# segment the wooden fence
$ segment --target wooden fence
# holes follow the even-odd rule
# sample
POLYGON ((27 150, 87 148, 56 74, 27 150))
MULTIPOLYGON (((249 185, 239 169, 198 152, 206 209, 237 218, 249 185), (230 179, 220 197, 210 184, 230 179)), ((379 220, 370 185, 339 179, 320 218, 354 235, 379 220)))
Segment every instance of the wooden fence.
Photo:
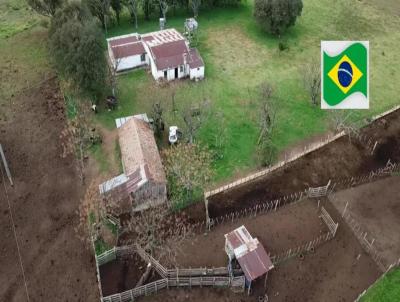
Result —
MULTIPOLYGON (((341 132, 335 135, 328 135, 327 138, 315 144, 312 144, 309 146, 304 147, 303 151, 288 158, 272 166, 244 177, 232 182, 212 190, 204 192, 204 198, 206 199, 221 192, 228 190, 258 178, 266 175, 294 161, 305 155, 315 151, 336 140, 347 134, 345 131, 341 131, 341 132)), ((364 134, 357 134, 356 136, 359 141, 364 144, 367 150, 370 150, 371 154, 373 153, 379 141, 374 140, 370 137, 364 134)), ((400 109, 400 106, 395 106, 395 107, 387 111, 372 118, 370 124, 375 121, 400 109)))
POLYGON ((275 255, 271 256, 271 259, 274 265, 277 265, 294 257, 303 254, 303 255, 307 253, 312 252, 319 246, 328 241, 332 239, 335 235, 333 234, 329 231, 327 231, 327 232, 308 242, 294 248, 291 248, 282 253, 275 255))
POLYGON ((382 255, 379 253, 374 244, 376 238, 372 238, 370 241, 368 238, 368 232, 364 231, 360 224, 352 216, 348 208, 348 202, 347 202, 342 215, 343 218, 349 226, 365 250, 372 258, 380 269, 383 272, 387 270, 388 266, 386 263, 385 265, 382 255))
POLYGON ((346 133, 344 131, 332 136, 330 135, 324 140, 320 142, 304 148, 303 151, 290 157, 290 158, 284 160, 272 166, 237 180, 228 184, 212 190, 205 192, 204 196, 206 199, 221 192, 225 191, 238 186, 266 175, 298 159, 303 156, 312 152, 332 142, 345 135, 346 133))
POLYGON ((246 217, 255 217, 260 214, 264 214, 271 211, 276 211, 278 208, 288 204, 292 204, 297 202, 305 198, 316 198, 328 195, 330 192, 330 180, 327 185, 319 187, 314 188, 310 188, 295 193, 289 194, 277 199, 263 202, 261 201, 253 207, 249 207, 238 211, 234 211, 225 215, 208 219, 208 224, 201 222, 193 225, 194 229, 199 232, 204 231, 210 231, 214 227, 220 224, 228 222, 232 223, 238 219, 246 217))
POLYGON ((332 218, 323 206, 321 208, 321 214, 320 216, 325 223, 332 234, 334 237, 336 234, 339 223, 335 223, 332 218))
POLYGON ((322 234, 310 241, 294 248, 291 248, 282 253, 272 256, 271 259, 274 265, 277 265, 294 257, 306 254, 315 250, 319 246, 335 237, 339 224, 334 222, 332 218, 325 208, 321 206, 321 214, 320 216, 327 226, 329 231, 322 234))
POLYGON ((230 287, 237 291, 237 290, 244 291, 245 285, 245 280, 244 276, 240 276, 236 277, 195 277, 173 278, 167 278, 161 279, 133 289, 120 293, 101 298, 101 302, 128 302, 132 301, 136 298, 142 296, 146 296, 151 294, 156 293, 160 290, 166 288, 175 287, 173 288, 198 287, 208 286, 215 287, 230 287))

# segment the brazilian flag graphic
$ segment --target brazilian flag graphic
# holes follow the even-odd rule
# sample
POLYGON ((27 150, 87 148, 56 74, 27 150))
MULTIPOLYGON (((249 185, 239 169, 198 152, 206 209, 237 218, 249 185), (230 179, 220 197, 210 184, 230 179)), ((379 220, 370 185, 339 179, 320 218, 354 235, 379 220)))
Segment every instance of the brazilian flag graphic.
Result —
POLYGON ((322 74, 322 103, 327 103, 322 108, 352 108, 356 109, 363 108, 368 108, 368 42, 322 41, 321 46, 322 66, 321 70, 322 74), (346 101, 346 107, 340 107, 342 102, 346 101))

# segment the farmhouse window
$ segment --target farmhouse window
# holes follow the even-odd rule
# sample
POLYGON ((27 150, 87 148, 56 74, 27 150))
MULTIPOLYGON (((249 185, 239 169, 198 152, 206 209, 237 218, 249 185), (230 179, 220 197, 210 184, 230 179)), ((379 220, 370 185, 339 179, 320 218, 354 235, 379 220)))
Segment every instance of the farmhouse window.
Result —
POLYGON ((145 60, 145 53, 141 54, 141 62, 144 62, 145 60))
POLYGON ((181 65, 180 67, 180 71, 182 74, 183 70, 183 65, 181 65))

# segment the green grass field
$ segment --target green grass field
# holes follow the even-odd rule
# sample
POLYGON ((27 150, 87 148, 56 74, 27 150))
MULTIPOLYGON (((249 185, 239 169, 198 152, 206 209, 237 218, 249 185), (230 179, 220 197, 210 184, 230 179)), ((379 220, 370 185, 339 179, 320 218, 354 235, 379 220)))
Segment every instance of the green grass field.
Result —
MULTIPOLYGON (((206 79, 200 83, 184 81, 165 88, 157 87, 151 76, 142 70, 133 72, 119 77, 118 87, 120 103, 120 108, 112 113, 99 114, 99 120, 108 128, 114 127, 114 118, 140 112, 149 112, 152 101, 158 98, 169 104, 172 91, 176 90, 177 103, 207 99, 211 101, 214 112, 221 112, 224 116, 226 131, 226 143, 221 156, 215 163, 216 182, 232 177, 237 173, 254 169, 259 166, 256 154, 258 108, 255 99, 255 92, 258 85, 264 81, 273 85, 275 98, 278 104, 276 130, 272 141, 279 151, 310 136, 327 131, 329 119, 327 112, 311 105, 304 87, 301 73, 302 67, 308 60, 320 60, 320 40, 343 40, 348 39, 369 40, 371 49, 370 84, 370 111, 356 111, 353 118, 358 119, 384 111, 400 103, 396 87, 400 76, 394 63, 400 61, 400 30, 400 22, 388 12, 358 1, 348 0, 334 1, 324 0, 305 0, 303 14, 283 38, 289 49, 282 52, 278 50, 278 40, 261 31, 255 22, 252 13, 252 2, 247 3, 238 8, 226 9, 215 9, 201 12, 199 17, 200 31, 200 40, 199 49, 206 66, 206 79), (356 9, 351 12, 341 10, 346 2, 356 9)), ((198 139, 206 144, 211 145, 216 130, 220 125, 220 118, 211 117, 208 123, 203 127, 198 139)), ((109 37, 136 31, 125 15, 120 26, 109 29, 109 37)), ((191 15, 182 13, 175 16, 168 16, 168 26, 182 30, 184 18, 191 15)), ((138 31, 142 33, 157 29, 158 25, 157 21, 146 22, 140 19, 138 31)), ((169 113, 168 122, 180 125, 169 113)))
POLYGON ((384 277, 376 284, 362 297, 361 302, 390 302, 399 301, 400 293, 400 269, 397 269, 390 272, 384 277))

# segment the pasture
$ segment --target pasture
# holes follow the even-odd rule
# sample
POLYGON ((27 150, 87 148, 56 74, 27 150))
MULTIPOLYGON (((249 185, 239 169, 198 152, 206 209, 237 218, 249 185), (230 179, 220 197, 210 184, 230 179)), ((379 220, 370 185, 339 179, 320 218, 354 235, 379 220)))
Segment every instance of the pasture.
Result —
MULTIPOLYGON (((99 115, 98 120, 109 129, 114 128, 114 118, 134 113, 145 112, 150 113, 152 104, 156 99, 165 104, 167 124, 181 126, 181 121, 171 111, 171 101, 173 93, 177 107, 186 102, 196 103, 206 99, 211 103, 212 113, 198 135, 198 140, 212 149, 217 149, 214 142, 219 130, 224 127, 224 146, 216 150, 219 154, 214 163, 216 183, 261 166, 257 153, 259 109, 257 102, 257 87, 264 82, 270 83, 274 90, 274 101, 276 105, 276 123, 272 141, 278 152, 296 144, 307 138, 327 131, 330 126, 330 113, 312 105, 303 84, 302 72, 304 64, 312 60, 319 60, 321 40, 369 40, 371 45, 370 58, 370 110, 353 111, 352 119, 360 121, 364 118, 389 109, 400 102, 394 86, 400 76, 396 72, 395 62, 400 60, 400 54, 397 50, 400 45, 400 31, 393 30, 400 27, 400 21, 392 17, 391 13, 377 6, 351 0, 329 1, 304 0, 303 15, 298 19, 296 25, 281 38, 287 49, 279 52, 279 40, 261 31, 252 16, 253 5, 252 1, 243 4, 237 8, 202 11, 199 18, 200 30, 199 49, 206 66, 206 80, 196 83, 184 81, 163 87, 157 86, 150 75, 143 70, 132 72, 118 77, 118 94, 120 101, 120 108, 112 113, 105 112, 99 115)), ((120 24, 109 29, 108 35, 113 36, 137 31, 125 13, 120 24)), ((184 18, 191 15, 189 12, 178 12, 175 16, 170 13, 167 26, 182 30, 184 18)), ((140 19, 138 32, 144 33, 158 28, 158 23, 154 20, 147 22, 140 19)))

